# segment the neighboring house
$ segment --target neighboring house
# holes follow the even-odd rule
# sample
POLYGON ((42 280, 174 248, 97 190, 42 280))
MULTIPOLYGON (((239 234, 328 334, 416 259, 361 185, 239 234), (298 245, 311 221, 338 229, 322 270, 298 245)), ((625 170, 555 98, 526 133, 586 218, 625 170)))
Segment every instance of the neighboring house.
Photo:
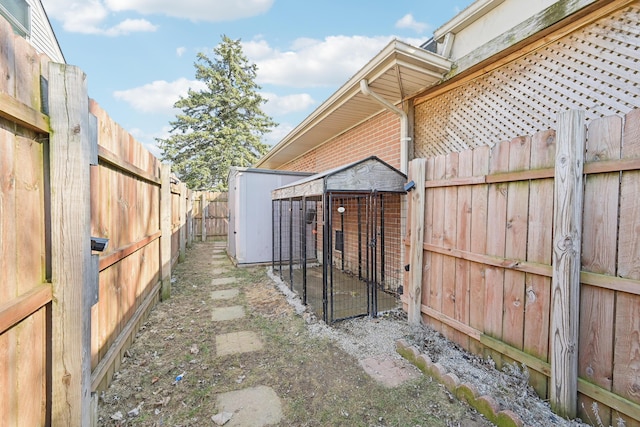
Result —
POLYGON ((35 47, 38 52, 46 54, 52 61, 60 63, 66 63, 65 59, 52 28, 47 15, 40 0, 0 0, 0 14, 10 22, 15 33, 25 38, 29 43, 35 47))
POLYGON ((434 37, 419 48, 395 39, 254 165, 263 168, 303 171, 321 171, 374 155, 405 172, 410 158, 425 157, 485 145, 550 128, 554 123, 557 112, 570 108, 586 109, 587 120, 614 114, 624 114, 640 105, 639 77, 637 72, 639 36, 637 30, 640 20, 637 1, 560 0, 556 1, 478 0, 433 33, 434 37), (371 92, 378 97, 364 95, 363 88, 371 92))

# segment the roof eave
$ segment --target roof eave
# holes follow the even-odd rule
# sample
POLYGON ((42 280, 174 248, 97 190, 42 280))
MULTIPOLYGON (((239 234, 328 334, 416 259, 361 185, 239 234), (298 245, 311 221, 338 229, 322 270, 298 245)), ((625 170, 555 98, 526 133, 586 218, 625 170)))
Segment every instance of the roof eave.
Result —
MULTIPOLYGON (((262 167, 275 168, 287 162, 273 162, 275 157, 318 126, 340 108, 343 107, 360 93, 359 85, 361 80, 366 79, 375 91, 376 80, 377 80, 396 67, 404 67, 408 70, 419 71, 429 78, 425 82, 425 86, 419 89, 424 90, 441 80, 446 73, 450 71, 452 62, 441 56, 398 40, 393 40, 350 79, 297 126, 256 163, 254 167, 262 167)), ((402 75, 395 82, 397 91, 403 95, 396 99, 389 99, 390 102, 396 103, 416 93, 407 93, 402 84, 402 75)), ((338 135, 359 122, 354 120, 349 126, 343 125, 339 128, 332 129, 333 136, 338 135)), ((371 100, 371 104, 376 104, 377 113, 384 109, 375 100, 371 100)), ((317 141, 317 145, 321 145, 324 141, 317 141)))

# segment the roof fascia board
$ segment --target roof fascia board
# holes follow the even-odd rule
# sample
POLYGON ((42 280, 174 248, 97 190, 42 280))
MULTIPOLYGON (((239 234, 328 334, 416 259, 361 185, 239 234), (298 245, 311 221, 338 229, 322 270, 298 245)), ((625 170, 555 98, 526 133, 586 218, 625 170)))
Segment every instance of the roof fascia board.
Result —
POLYGON ((599 0, 560 0, 544 10, 497 37, 456 61, 456 66, 446 78, 450 78, 468 69, 493 56, 500 53, 556 24, 566 18, 574 14, 599 0))
POLYGON ((477 0, 449 21, 434 31, 434 40, 441 42, 444 36, 449 33, 456 34, 472 24, 493 9, 505 1, 506 0, 477 0))

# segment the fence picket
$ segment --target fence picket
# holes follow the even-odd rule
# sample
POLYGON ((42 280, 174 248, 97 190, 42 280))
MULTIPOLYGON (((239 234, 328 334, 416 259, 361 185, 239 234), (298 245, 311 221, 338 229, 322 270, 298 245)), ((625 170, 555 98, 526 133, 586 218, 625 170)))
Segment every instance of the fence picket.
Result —
MULTIPOLYGON (((585 181, 585 206, 583 224, 582 270, 602 274, 615 275, 616 265, 617 225, 620 172, 588 175, 585 181)), ((580 321, 580 357, 578 371, 580 376, 611 391, 613 362, 614 316, 615 291, 583 284, 581 288, 580 321)), ((594 121, 590 124, 587 138, 585 161, 590 162, 620 159, 622 135, 622 121, 620 117, 612 116, 594 121)), ((596 401, 580 393, 578 400, 578 414, 584 416, 589 416, 591 405, 596 401)), ((611 424, 611 409, 601 405, 599 412, 603 423, 611 424)))
MULTIPOLYGON (((526 273, 524 332, 523 350, 544 361, 548 361, 549 313, 551 294, 551 279, 542 275, 526 273)), ((530 182, 527 243, 527 261, 547 265, 551 265, 552 241, 552 218, 549 213, 553 211, 553 179, 544 179, 534 180, 530 182)), ((555 131, 541 131, 532 136, 530 166, 532 170, 552 168, 555 161, 555 131)), ((530 374, 530 382, 540 396, 544 398, 548 397, 548 377, 533 370, 530 374)))

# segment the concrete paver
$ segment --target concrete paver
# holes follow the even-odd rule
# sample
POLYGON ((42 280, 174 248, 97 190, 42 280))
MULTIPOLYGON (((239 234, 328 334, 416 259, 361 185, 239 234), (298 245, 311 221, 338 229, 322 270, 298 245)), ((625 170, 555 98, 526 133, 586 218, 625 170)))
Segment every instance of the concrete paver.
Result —
POLYGON ((224 290, 212 291, 211 294, 211 298, 214 300, 225 300, 234 298, 238 296, 239 294, 239 290, 237 289, 226 289, 224 290))
POLYGON ((236 319, 241 318, 245 316, 244 308, 241 306, 232 306, 228 307, 220 307, 212 309, 212 321, 224 321, 236 319))
POLYGON ((212 279, 211 284, 212 286, 225 285, 233 284, 235 283, 237 279, 233 277, 224 277, 220 278, 216 278, 212 279))
POLYGON ((228 427, 241 427, 253 426, 257 427, 271 425, 279 423, 283 417, 281 403, 279 398, 275 392, 271 387, 263 386, 259 386, 221 394, 217 396, 218 408, 225 412, 233 413, 231 420, 224 425, 228 427))
POLYGON ((368 358, 362 359, 359 362, 367 374, 386 387, 392 388, 401 384, 410 379, 417 378, 421 375, 420 371, 413 365, 407 362, 403 359, 394 359, 387 356, 376 356, 368 358))
POLYGON ((251 331, 239 331, 241 332, 236 332, 219 335, 216 336, 216 353, 218 356, 222 356, 230 354, 243 353, 259 350, 263 348, 263 344, 257 335, 257 334, 251 331))

